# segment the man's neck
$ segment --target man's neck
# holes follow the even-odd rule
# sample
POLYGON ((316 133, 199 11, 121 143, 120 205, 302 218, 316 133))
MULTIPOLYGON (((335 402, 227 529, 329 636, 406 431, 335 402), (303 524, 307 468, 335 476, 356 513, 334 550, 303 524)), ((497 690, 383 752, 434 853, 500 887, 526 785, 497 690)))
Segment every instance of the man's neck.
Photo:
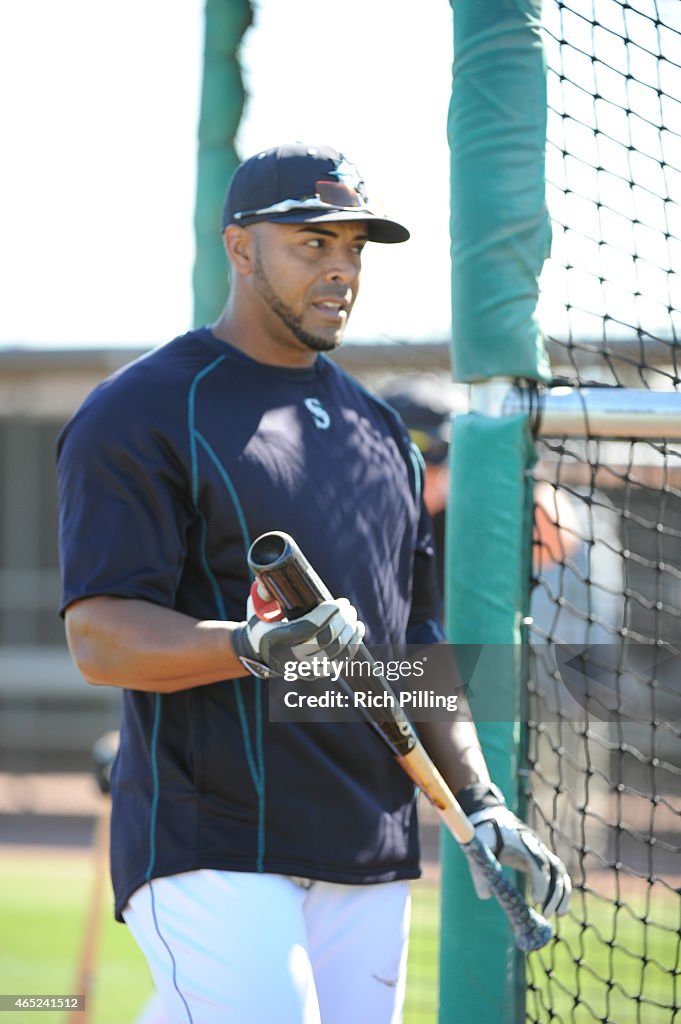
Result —
POLYGON ((269 365, 296 368, 312 367, 316 361, 317 353, 298 344, 294 338, 279 337, 260 325, 254 324, 251 318, 242 317, 228 305, 211 327, 213 335, 220 340, 229 344, 258 362, 269 365))

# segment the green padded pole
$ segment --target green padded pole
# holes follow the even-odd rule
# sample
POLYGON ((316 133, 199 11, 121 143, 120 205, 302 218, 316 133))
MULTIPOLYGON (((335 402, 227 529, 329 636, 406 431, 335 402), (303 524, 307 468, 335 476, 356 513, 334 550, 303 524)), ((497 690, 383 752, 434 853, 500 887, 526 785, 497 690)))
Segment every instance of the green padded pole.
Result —
POLYGON ((550 371, 543 340, 536 323, 537 280, 550 243, 550 223, 545 203, 546 73, 539 28, 541 0, 452 0, 454 19, 454 70, 448 129, 451 154, 451 194, 453 363, 455 380, 470 382, 497 376, 520 377, 533 380, 548 380, 550 371))
POLYGON ((244 33, 253 20, 250 0, 206 0, 203 78, 198 137, 199 141, 197 187, 194 223, 195 227, 196 251, 193 279, 194 299, 194 325, 199 326, 213 321, 222 309, 228 293, 228 269, 220 231, 221 212, 228 183, 238 163, 234 142, 243 109, 245 96, 237 50, 244 33))
MULTIPOLYGON (((492 779, 501 787, 511 808, 517 809, 521 711, 519 681, 521 666, 520 628, 523 612, 526 569, 526 470, 533 461, 534 450, 525 415, 500 419, 473 414, 455 417, 451 460, 452 492, 447 519, 447 636, 453 644, 484 646, 469 684, 469 698, 492 779)), ((523 957, 516 949, 505 917, 496 901, 481 902, 476 897, 463 856, 449 834, 443 833, 442 860, 442 916, 440 966, 440 1024, 521 1024, 524 982, 523 957)))
MULTIPOLYGON (((471 383, 484 394, 475 412, 456 417, 450 456, 451 484, 447 531, 446 628, 452 644, 484 644, 470 687, 471 704, 492 778, 501 787, 511 808, 518 809, 521 738, 522 621, 527 599, 530 469, 536 455, 526 415, 504 417, 484 395, 485 382, 522 378, 539 382, 550 379, 550 367, 535 317, 539 276, 550 242, 544 175, 546 96, 544 58, 538 31, 542 0, 452 0, 454 19, 454 75, 448 129, 451 153, 453 361, 455 379, 471 383)), ((516 949, 505 916, 495 901, 478 901, 463 857, 450 837, 444 834, 440 971, 440 1024, 523 1024, 525 981, 524 958, 516 949)))

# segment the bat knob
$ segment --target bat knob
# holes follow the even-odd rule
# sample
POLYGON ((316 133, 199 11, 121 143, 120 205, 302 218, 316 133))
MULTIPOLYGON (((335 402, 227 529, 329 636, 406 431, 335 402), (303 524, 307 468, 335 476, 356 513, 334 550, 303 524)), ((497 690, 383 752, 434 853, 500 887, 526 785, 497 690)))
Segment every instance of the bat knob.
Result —
POLYGON ((272 599, 268 600, 262 596, 262 586, 257 580, 252 583, 250 592, 255 612, 259 619, 266 622, 273 622, 278 621, 284 618, 284 612, 278 602, 272 599))

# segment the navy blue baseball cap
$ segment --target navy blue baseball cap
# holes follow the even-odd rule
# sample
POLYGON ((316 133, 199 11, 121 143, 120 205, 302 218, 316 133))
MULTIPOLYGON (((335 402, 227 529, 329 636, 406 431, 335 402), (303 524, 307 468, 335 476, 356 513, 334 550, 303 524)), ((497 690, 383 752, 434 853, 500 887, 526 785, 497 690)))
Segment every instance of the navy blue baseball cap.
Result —
POLYGON ((227 193, 222 216, 222 231, 230 224, 246 225, 262 221, 281 223, 326 222, 356 220, 366 223, 369 240, 384 243, 405 242, 410 236, 409 231, 402 225, 385 217, 380 203, 367 194, 364 182, 355 166, 332 147, 296 143, 278 146, 248 158, 235 171, 227 193))

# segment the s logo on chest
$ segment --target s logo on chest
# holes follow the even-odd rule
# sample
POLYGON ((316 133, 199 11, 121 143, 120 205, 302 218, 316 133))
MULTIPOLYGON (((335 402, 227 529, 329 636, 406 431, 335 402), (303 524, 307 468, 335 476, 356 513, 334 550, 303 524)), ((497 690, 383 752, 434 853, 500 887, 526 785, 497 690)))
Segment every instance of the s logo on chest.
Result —
POLYGON ((316 398, 307 398, 303 401, 305 406, 312 416, 318 429, 327 430, 331 423, 331 419, 329 413, 325 410, 320 401, 316 398))

